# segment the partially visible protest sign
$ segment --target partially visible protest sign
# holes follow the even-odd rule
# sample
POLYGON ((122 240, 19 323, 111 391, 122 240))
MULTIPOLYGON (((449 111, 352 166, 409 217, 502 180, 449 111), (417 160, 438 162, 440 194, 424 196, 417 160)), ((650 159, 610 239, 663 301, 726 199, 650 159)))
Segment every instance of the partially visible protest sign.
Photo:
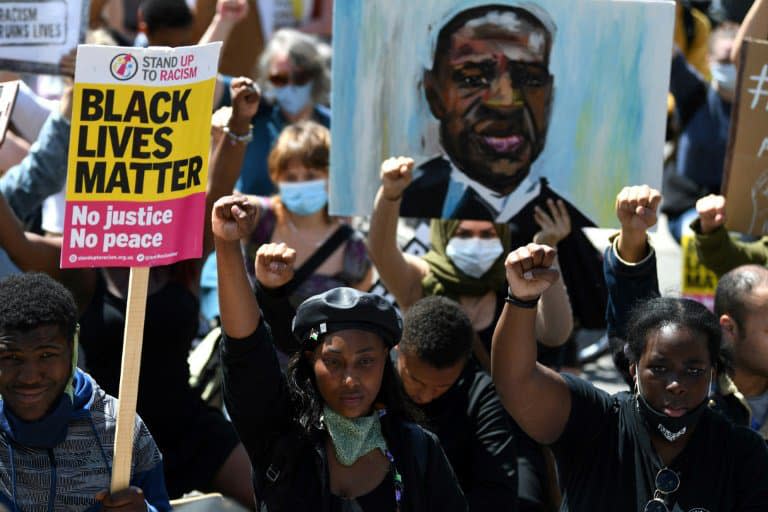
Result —
POLYGON ((54 74, 59 72, 59 62, 61 57, 77 46, 79 42, 84 41, 88 20, 89 0, 3 0, 0 4, 0 69, 54 74))
POLYGON ((681 293, 684 298, 695 300, 707 306, 710 310, 714 310, 714 298, 717 285, 717 277, 715 273, 700 262, 695 245, 695 235, 691 232, 681 234, 682 260, 682 274, 681 293))
POLYGON ((726 227, 730 230, 760 236, 768 234, 768 41, 762 40, 745 39, 741 49, 741 60, 739 68, 738 89, 732 115, 728 149, 726 159, 726 169, 723 185, 724 194, 728 199, 728 212, 726 227))
POLYGON ((82 45, 78 51, 69 152, 64 236, 61 267, 156 266, 201 256, 205 194, 210 137, 210 119, 220 43, 197 47, 136 49, 82 45))
POLYGON ((19 81, 11 81, 0 83, 0 144, 3 143, 9 124, 19 87, 19 81))

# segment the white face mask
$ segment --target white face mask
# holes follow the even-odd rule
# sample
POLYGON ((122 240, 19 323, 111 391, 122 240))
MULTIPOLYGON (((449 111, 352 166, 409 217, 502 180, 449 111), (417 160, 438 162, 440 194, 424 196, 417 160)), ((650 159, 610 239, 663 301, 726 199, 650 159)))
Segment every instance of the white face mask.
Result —
POLYGON ((733 63, 727 63, 711 62, 710 67, 713 81, 718 84, 719 88, 726 91, 731 92, 735 91, 737 79, 737 69, 733 63))
POLYGON ((487 239, 483 239, 475 237, 471 238, 459 238, 455 237, 450 239, 446 247, 446 253, 456 267, 462 272, 474 278, 479 278, 485 274, 493 265, 503 252, 502 244, 498 238, 487 239))

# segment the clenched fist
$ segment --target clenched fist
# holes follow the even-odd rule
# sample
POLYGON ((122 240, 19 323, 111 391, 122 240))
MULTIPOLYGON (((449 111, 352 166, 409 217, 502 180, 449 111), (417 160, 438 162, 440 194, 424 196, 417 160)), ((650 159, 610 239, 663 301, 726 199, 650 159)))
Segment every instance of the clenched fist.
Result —
POLYGON ((381 166, 381 178, 382 196, 386 199, 392 201, 400 200, 404 191, 410 184, 412 180, 412 172, 414 165, 413 159, 401 156, 399 157, 391 157, 384 161, 381 166))
POLYGON ((255 257, 255 277, 264 288, 277 288, 290 282, 294 275, 294 265, 296 258, 296 251, 283 243, 268 243, 260 246, 255 257))
POLYGON ((559 272, 551 268, 557 254, 556 250, 548 246, 531 243, 517 249, 509 254, 505 262, 506 275, 510 293, 515 297, 521 300, 533 300, 537 298, 553 284, 559 277, 559 272))
POLYGON ((229 195, 221 198, 214 203, 212 211, 212 229, 214 236, 222 240, 229 241, 236 241, 248 236, 254 230, 258 217, 258 207, 254 204, 250 203, 247 197, 240 195, 229 195))

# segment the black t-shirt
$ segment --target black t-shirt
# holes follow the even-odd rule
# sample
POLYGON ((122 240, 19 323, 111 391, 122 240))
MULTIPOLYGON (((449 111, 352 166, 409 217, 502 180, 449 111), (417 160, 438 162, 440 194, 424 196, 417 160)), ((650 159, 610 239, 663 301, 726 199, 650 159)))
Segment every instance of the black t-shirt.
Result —
MULTIPOLYGON (((579 378, 564 375, 572 395, 572 410, 563 434, 553 447, 564 492, 561 511, 641 511, 655 490, 654 479, 662 464, 652 447, 648 432, 638 412, 635 399, 627 392, 611 396, 579 378)), ((671 512, 740 512, 768 510, 768 449, 758 435, 746 428, 735 426, 714 412, 705 410, 686 447, 669 467, 678 473, 681 482, 678 490, 667 500, 671 512)))
POLYGON ((393 479, 394 475, 391 469, 386 476, 373 490, 366 494, 350 500, 331 495, 331 512, 391 512, 397 510, 397 505, 395 497, 395 487, 393 479))
POLYGON ((510 418, 501 404, 490 377, 481 370, 474 361, 470 359, 457 382, 444 394, 421 408, 427 419, 425 426, 436 434, 467 498, 471 511, 495 510, 493 511, 516 511, 518 477, 516 469, 517 450, 510 418))

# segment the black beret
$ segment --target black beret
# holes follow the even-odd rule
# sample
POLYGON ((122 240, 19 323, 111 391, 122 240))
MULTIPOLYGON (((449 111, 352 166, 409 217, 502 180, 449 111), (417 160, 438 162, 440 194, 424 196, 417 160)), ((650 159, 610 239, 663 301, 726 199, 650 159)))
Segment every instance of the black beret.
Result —
POLYGON ((323 335, 341 330, 352 329, 368 331, 378 334, 390 348, 399 342, 402 331, 402 320, 395 307, 380 295, 362 292, 353 288, 339 287, 308 298, 298 307, 292 326, 293 333, 304 349, 313 349, 323 335))

